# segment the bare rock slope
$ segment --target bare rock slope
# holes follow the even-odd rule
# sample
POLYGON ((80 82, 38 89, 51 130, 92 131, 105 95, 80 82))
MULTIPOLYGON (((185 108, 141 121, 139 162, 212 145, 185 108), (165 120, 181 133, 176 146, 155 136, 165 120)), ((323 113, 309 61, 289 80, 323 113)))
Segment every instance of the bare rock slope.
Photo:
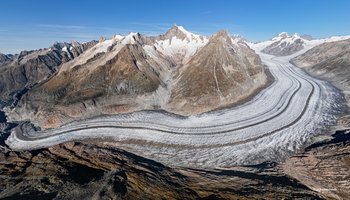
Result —
POLYGON ((160 64, 147 55, 143 47, 143 40, 139 34, 131 34, 123 39, 115 38, 110 41, 102 41, 89 51, 79 57, 80 60, 73 60, 63 65, 58 73, 47 81, 31 90, 28 94, 23 97, 23 101, 18 106, 17 110, 26 110, 27 118, 36 118, 43 123, 43 127, 52 126, 66 122, 70 120, 79 119, 104 114, 111 114, 131 111, 143 108, 152 110, 154 105, 152 93, 164 85, 161 70, 166 71, 171 64, 165 60, 160 64), (109 44, 105 51, 97 53, 98 49, 103 47, 108 42, 109 44), (31 111, 41 111, 32 114, 31 111), (149 99, 149 103, 145 102, 149 99))
POLYGON ((292 62, 299 67, 305 68, 306 70, 314 75, 331 80, 338 86, 342 89, 346 88, 350 91, 350 39, 345 40, 325 43, 315 47, 311 49, 305 53, 293 59, 292 62))
POLYGON ((172 89, 170 100, 169 109, 182 114, 201 113, 219 107, 231 104, 247 97, 247 94, 251 94, 256 89, 263 85, 267 79, 260 58, 242 41, 231 38, 226 31, 221 31, 212 36, 209 40, 207 44, 194 55, 191 60, 179 69, 178 73, 175 77, 174 85, 172 89))

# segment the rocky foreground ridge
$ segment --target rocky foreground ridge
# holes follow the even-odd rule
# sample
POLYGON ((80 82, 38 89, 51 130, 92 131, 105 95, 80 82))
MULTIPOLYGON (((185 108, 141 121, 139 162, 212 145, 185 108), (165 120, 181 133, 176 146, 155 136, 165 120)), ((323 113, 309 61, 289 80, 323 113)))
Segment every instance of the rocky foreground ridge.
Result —
POLYGON ((72 142, 37 151, 16 152, 3 148, 0 157, 0 181, 0 199, 140 199, 262 199, 279 199, 283 198, 292 199, 323 199, 323 198, 297 181, 283 173, 280 168, 273 163, 266 163, 256 166, 239 167, 230 169, 207 170, 183 168, 170 168, 161 164, 106 145, 85 141, 84 143, 78 142, 72 142))

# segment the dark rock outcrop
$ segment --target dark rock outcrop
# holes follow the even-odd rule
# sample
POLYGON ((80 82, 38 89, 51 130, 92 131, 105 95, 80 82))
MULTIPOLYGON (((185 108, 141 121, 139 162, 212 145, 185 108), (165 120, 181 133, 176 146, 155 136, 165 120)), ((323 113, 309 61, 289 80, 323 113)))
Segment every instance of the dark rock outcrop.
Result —
POLYGON ((4 63, 11 60, 11 56, 0 53, 0 66, 3 62, 4 63))

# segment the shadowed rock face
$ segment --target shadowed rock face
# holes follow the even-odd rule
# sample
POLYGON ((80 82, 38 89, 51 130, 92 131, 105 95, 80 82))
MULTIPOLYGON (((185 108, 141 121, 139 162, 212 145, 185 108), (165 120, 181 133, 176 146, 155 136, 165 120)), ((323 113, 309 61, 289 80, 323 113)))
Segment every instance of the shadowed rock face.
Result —
POLYGON ((7 55, 0 53, 0 65, 3 63, 8 61, 11 60, 11 59, 12 58, 7 55))
POLYGON ((5 104, 15 103, 28 89, 45 80, 57 71, 58 67, 63 63, 75 58, 85 50, 89 48, 95 44, 95 42, 91 42, 82 44, 75 43, 70 44, 68 43, 56 43, 51 48, 32 51, 24 51, 3 63, 0 62, 0 100, 5 104))
POLYGON ((118 149, 94 143, 68 143, 46 149, 35 151, 14 152, 2 147, 0 154, 0 199, 140 199, 262 199, 292 199, 299 198, 322 199, 319 196, 295 180, 283 175, 274 163, 265 163, 261 165, 222 170, 207 170, 180 168, 170 168, 161 164, 118 149))
POLYGON ((180 68, 178 73, 175 77, 175 81, 170 98, 170 109, 181 114, 189 114, 205 112, 217 107, 224 106, 238 101, 245 98, 247 94, 251 94, 256 89, 266 82, 266 77, 260 58, 244 43, 239 41, 235 41, 230 37, 226 31, 221 31, 210 38, 208 43, 193 56, 190 61, 180 68), (212 105, 218 105, 215 107, 212 105))

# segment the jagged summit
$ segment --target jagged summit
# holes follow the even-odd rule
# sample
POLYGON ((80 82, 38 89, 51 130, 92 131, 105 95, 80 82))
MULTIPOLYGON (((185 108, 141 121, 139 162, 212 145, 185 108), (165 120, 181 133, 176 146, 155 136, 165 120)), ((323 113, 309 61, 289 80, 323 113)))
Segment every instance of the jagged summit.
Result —
POLYGON ((196 40, 203 39, 204 37, 193 33, 187 30, 182 26, 179 26, 175 24, 173 24, 173 26, 163 35, 161 37, 162 40, 171 39, 174 37, 181 40, 188 40, 186 41, 192 40, 196 40))
POLYGON ((210 37, 209 41, 217 41, 219 40, 223 42, 227 42, 231 43, 232 38, 227 30, 223 29, 224 30, 221 30, 216 33, 212 36, 210 37))
POLYGON ((232 45, 234 44, 247 42, 245 38, 238 34, 232 35, 231 35, 229 31, 225 29, 221 30, 212 35, 209 39, 209 43, 211 41, 221 41, 221 43, 225 43, 227 46, 227 44, 232 45))
POLYGON ((179 39, 185 39, 187 35, 186 36, 186 31, 182 26, 181 30, 175 23, 164 35, 164 38, 162 39, 170 39, 174 37, 177 37, 179 39))
POLYGON ((223 29, 219 31, 214 34, 213 37, 230 37, 230 35, 228 31, 229 30, 223 29))
POLYGON ((160 35, 156 37, 150 38, 150 41, 148 42, 149 46, 153 46, 159 51, 166 56, 171 58, 177 65, 185 61, 190 57, 208 42, 208 40, 206 37, 192 33, 187 30, 181 26, 174 24, 164 35, 160 35))

